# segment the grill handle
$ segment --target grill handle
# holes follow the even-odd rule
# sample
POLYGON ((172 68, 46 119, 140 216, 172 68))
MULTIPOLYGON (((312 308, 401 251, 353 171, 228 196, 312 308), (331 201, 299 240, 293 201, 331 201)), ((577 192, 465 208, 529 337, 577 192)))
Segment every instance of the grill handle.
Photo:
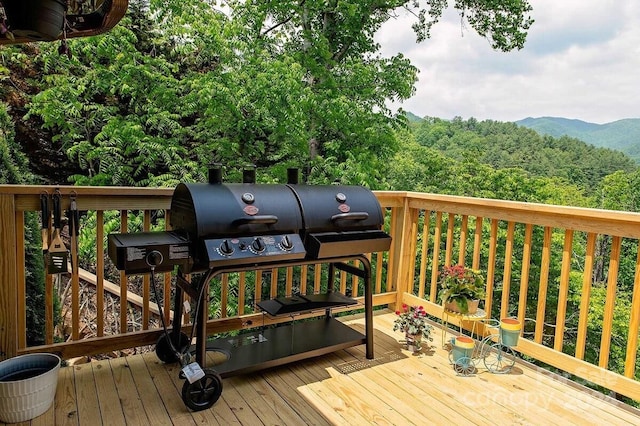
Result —
POLYGON ((237 219, 233 221, 233 225, 239 226, 237 225, 256 224, 274 224, 278 222, 278 217, 274 215, 259 215, 255 216, 237 219))
POLYGON ((332 222, 345 221, 359 221, 368 219, 369 215, 368 212, 351 212, 347 213, 343 213, 334 215, 330 218, 332 222))

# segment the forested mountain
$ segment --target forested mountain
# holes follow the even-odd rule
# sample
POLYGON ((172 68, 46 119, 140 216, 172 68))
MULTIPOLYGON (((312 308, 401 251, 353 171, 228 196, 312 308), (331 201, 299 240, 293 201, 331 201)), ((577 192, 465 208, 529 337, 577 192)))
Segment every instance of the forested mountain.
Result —
POLYGON ((556 177, 576 185, 590 193, 605 176, 620 170, 628 172, 634 171, 637 167, 627 156, 615 150, 594 147, 574 138, 563 136, 558 138, 540 135, 536 132, 512 123, 506 123, 489 120, 480 122, 474 119, 464 120, 457 118, 451 121, 436 119, 427 119, 418 124, 415 129, 415 138, 420 145, 437 150, 447 157, 461 161, 472 158, 495 169, 517 168, 526 171, 531 177, 556 177))
POLYGON ((604 147, 622 151, 640 164, 640 119, 625 119, 603 124, 590 123, 579 120, 554 117, 546 117, 534 118, 530 117, 516 122, 516 124, 532 129, 543 135, 548 135, 556 137, 567 136, 579 139, 598 147, 604 147))

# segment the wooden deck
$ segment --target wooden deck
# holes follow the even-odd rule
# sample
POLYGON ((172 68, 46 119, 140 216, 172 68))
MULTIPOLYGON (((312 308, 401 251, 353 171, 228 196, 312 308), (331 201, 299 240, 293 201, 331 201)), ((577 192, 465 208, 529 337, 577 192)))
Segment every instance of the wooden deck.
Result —
MULTIPOLYGON (((440 347, 441 331, 436 327, 432 350, 413 356, 399 345, 400 334, 392 331, 393 313, 385 311, 375 316, 375 360, 365 360, 363 346, 265 371, 259 374, 224 379, 222 397, 211 409, 194 413, 186 408, 181 399, 182 380, 178 379, 178 365, 164 365, 151 353, 62 368, 54 406, 48 412, 32 421, 31 425, 94 425, 98 424, 163 425, 217 424, 222 425, 271 425, 332 424, 341 425, 476 424, 480 425, 533 424, 557 425, 580 424, 640 424, 639 411, 571 385, 519 362, 508 375, 491 374, 480 365, 477 374, 467 377, 458 377, 449 364, 447 351, 440 347)), ((348 320, 355 328, 363 328, 363 319, 348 320)))

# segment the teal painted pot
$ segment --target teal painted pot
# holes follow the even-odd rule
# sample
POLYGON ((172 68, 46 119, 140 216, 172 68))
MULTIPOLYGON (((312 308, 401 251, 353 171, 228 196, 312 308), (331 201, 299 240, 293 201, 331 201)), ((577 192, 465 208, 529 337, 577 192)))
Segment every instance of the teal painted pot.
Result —
POLYGON ((521 330, 521 326, 520 322, 516 319, 512 318, 503 318, 500 323, 500 335, 502 344, 510 347, 513 346, 517 346, 521 330))

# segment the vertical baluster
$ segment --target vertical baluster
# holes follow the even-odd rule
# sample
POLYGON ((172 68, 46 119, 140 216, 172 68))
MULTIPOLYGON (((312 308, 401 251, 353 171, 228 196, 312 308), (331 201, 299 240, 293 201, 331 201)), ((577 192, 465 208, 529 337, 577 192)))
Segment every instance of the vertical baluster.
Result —
POLYGON ((308 265, 304 265, 301 267, 300 274, 300 293, 303 295, 307 294, 307 290, 308 270, 308 265))
POLYGON ((293 266, 292 268, 291 266, 286 268, 285 273, 285 291, 286 297, 290 297, 292 295, 293 275, 293 266))
POLYGON ((615 300, 620 257, 621 243, 621 236, 613 236, 611 244, 611 250, 608 274, 606 300, 604 310, 604 320, 603 322, 600 349, 599 366, 606 369, 608 366, 610 352, 611 338, 615 305, 615 300))
POLYGON ((438 211, 436 214, 434 229, 432 263, 431 285, 430 294, 430 301, 435 303, 436 299, 439 270, 439 264, 440 248, 442 225, 442 212, 438 211))
POLYGON ((18 266, 16 269, 17 295, 17 344, 19 349, 26 348, 26 273, 25 237, 24 216, 24 212, 20 211, 15 211, 16 243, 16 262, 18 266))
POLYGON ((375 290, 377 294, 381 293, 382 291, 382 286, 381 288, 382 283, 383 267, 383 252, 378 252, 376 255, 376 265, 375 290))
MULTIPOLYGON (((143 296, 142 319, 142 329, 146 331, 149 327, 150 313, 149 307, 150 305, 150 274, 143 274, 143 296)), ((150 231, 151 218, 151 214, 150 210, 144 210, 143 217, 143 231, 146 232, 150 231)))
MULTIPOLYGON (((418 297, 424 298, 425 289, 426 281, 426 274, 428 254, 429 229, 430 221, 430 211, 424 211, 423 222, 421 254, 420 267, 419 282, 418 297)), ((433 297, 429 297, 431 301, 434 302, 433 297)))
POLYGON ((263 271, 259 270, 255 272, 255 279, 254 283, 255 291, 255 304, 259 303, 262 299, 261 300, 262 294, 262 272, 263 271))
POLYGON ((638 334, 640 326, 640 247, 638 247, 634 280, 634 287, 631 306, 631 311, 627 345, 626 351, 624 375, 629 378, 634 378, 636 365, 636 359, 638 347, 638 334))
POLYGON ((501 308, 501 318, 507 317, 509 314, 509 301, 511 281, 511 274, 513 250, 513 245, 515 226, 515 222, 508 222, 508 227, 504 259, 503 282, 503 290, 500 310, 501 308))
POLYGON ((488 261, 487 269, 486 290, 485 309, 489 316, 491 316, 493 300, 493 292, 495 276, 495 269, 497 246, 498 219, 491 219, 491 224, 490 239, 488 261))
MULTIPOLYGON (((170 319, 171 301, 171 272, 163 273, 164 277, 163 296, 163 313, 165 317, 165 323, 169 324, 170 319)), ((165 225, 164 223, 165 230, 171 230, 170 221, 170 210, 165 210, 165 225)))
POLYGON ((550 266, 550 259, 551 245, 552 229, 548 226, 544 228, 544 235, 542 253, 539 288, 535 330, 534 337, 535 342, 542 343, 545 324, 546 303, 548 286, 548 282, 550 266))
POLYGON ((221 279, 221 294, 220 317, 225 319, 227 316, 228 299, 229 293, 229 273, 223 273, 221 279))
MULTIPOLYGON (((518 308, 518 317, 520 324, 524 325, 525 319, 527 312, 528 288, 530 267, 531 251, 533 228, 533 224, 526 224, 525 229, 525 234, 523 246, 522 268, 521 272, 520 289, 518 308)), ((521 328, 521 335, 524 330, 524 326, 521 328)))
MULTIPOLYGON (((127 317, 127 277, 125 272, 121 271, 120 274, 120 332, 125 334, 128 330, 127 317)), ((121 223, 120 230, 121 233, 128 233, 128 212, 125 210, 120 211, 120 212, 120 219, 121 223)))
POLYGON ((104 214, 102 210, 96 211, 96 305, 97 317, 96 321, 97 331, 97 336, 101 338, 104 334, 104 318, 105 314, 104 303, 104 233, 104 214))
POLYGON ((243 271, 238 274, 238 315, 244 315, 245 311, 244 311, 246 300, 246 272, 243 271))
POLYGON ((446 238, 445 261, 445 266, 450 266, 452 261, 453 246, 454 240, 453 236, 454 234, 455 219, 455 215, 450 212, 448 216, 447 233, 446 238))
POLYGON ((569 285, 569 277, 571 268, 573 237, 573 230, 567 229, 565 232, 565 236, 562 260, 557 310, 556 327, 554 341, 554 349, 561 352, 563 346, 566 315, 567 300, 569 285))
POLYGON ((587 238, 585 260, 583 277, 578 328, 576 346, 576 351, 575 356, 579 359, 584 359, 586 344, 586 339, 588 328, 588 319, 590 299, 593 281, 593 271, 595 255, 595 250, 597 235, 594 233, 588 233, 587 238))
POLYGON ((461 224, 459 241, 458 264, 461 265, 466 265, 466 248, 468 233, 468 215, 463 215, 461 219, 461 224))
MULTIPOLYGON (((75 229, 71 226, 71 222, 69 220, 68 231, 71 241, 71 286, 72 308, 72 340, 80 340, 79 332, 80 318, 80 297, 79 274, 78 253, 77 249, 78 235, 75 234, 75 229)), ((77 227, 80 225, 75 225, 73 226, 77 227)))
POLYGON ((275 298, 279 295, 277 295, 278 274, 278 268, 272 268, 271 271, 270 295, 270 298, 275 298))
POLYGON ((482 236, 483 218, 479 217, 476 217, 474 236, 473 261, 472 259, 472 269, 478 270, 480 267, 481 245, 482 241, 482 236))
MULTIPOLYGON (((388 256, 387 279, 386 287, 387 291, 391 291, 395 290, 395 283, 393 279, 396 272, 394 266, 395 260, 395 256, 397 256, 396 250, 397 244, 391 244, 388 256)), ((397 225, 399 208, 392 208, 391 211, 390 228, 392 235, 392 239, 400 238, 400 235, 396 235, 395 232, 397 225)))
POLYGON ((314 294, 319 294, 321 289, 321 278, 322 268, 321 264, 314 264, 314 294))
MULTIPOLYGON (((354 297, 358 297, 358 286, 359 280, 357 275, 353 275, 352 278, 352 286, 351 284, 352 290, 351 297, 356 298, 354 297)), ((360 261, 356 260, 354 262, 354 267, 359 268, 360 266, 360 261)))

